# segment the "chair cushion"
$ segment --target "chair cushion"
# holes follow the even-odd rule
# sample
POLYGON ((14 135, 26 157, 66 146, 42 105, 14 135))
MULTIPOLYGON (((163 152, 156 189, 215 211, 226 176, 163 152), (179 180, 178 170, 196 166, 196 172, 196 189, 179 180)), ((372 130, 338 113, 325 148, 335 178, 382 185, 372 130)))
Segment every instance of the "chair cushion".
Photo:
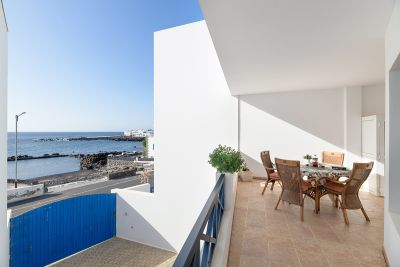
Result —
POLYGON ((302 180, 302 189, 303 193, 310 189, 312 187, 310 183, 310 182, 302 180))
POLYGON ((269 175, 270 179, 275 180, 280 180, 279 174, 276 172, 271 173, 269 175))
POLYGON ((332 191, 332 192, 340 194, 344 192, 345 186, 344 184, 337 183, 327 180, 324 186, 328 191, 332 191))

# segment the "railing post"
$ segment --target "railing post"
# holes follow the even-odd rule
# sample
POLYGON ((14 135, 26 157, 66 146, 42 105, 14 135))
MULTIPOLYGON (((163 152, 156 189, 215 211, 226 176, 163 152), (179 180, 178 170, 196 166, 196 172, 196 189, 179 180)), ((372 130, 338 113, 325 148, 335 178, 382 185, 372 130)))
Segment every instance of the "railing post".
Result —
POLYGON ((173 267, 206 267, 211 266, 212 259, 217 240, 219 230, 222 219, 224 206, 224 187, 225 175, 221 174, 203 209, 200 214, 188 237, 176 259, 173 267), (200 241, 204 240, 203 250, 201 252, 200 241), (204 230, 207 227, 205 235, 204 230))

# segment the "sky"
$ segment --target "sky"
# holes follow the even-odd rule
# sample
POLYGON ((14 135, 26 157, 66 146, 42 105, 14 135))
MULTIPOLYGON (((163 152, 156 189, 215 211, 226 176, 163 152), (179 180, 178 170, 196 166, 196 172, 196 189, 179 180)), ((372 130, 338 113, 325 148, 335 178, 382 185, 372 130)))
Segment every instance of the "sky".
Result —
POLYGON ((19 130, 40 132, 55 131, 122 131, 128 129, 153 128, 153 35, 155 31, 202 20, 202 14, 197 0, 3 0, 9 29, 8 128, 10 132, 15 130, 15 114, 27 112, 19 121, 19 130))

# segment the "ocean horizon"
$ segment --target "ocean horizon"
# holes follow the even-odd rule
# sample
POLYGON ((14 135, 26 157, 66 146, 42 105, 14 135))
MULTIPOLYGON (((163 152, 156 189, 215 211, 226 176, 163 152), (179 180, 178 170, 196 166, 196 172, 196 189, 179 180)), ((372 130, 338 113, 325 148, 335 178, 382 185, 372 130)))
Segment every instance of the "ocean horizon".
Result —
MULTIPOLYGON (((103 152, 141 152, 143 149, 141 142, 129 141, 95 140, 88 141, 84 140, 74 141, 69 141, 68 138, 109 136, 121 136, 124 132, 18 132, 18 155, 39 156, 56 153, 63 154, 91 154, 103 152), (54 140, 52 141, 42 141, 44 140, 54 140)), ((40 159, 22 160, 18 161, 18 179, 30 179, 44 176, 64 173, 76 171, 80 170, 80 163, 79 159, 72 157, 65 157, 63 158, 40 159)), ((15 155, 15 132, 8 132, 8 157, 15 155)), ((15 179, 15 161, 8 161, 8 179, 15 179)))

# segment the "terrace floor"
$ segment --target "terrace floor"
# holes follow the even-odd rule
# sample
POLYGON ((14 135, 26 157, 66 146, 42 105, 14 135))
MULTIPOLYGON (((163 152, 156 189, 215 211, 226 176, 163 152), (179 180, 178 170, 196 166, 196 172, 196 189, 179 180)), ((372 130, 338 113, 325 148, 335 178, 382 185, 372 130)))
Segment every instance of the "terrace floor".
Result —
POLYGON ((113 238, 72 256, 51 266, 64 267, 94 266, 99 267, 103 266, 108 267, 132 267, 136 266, 145 267, 151 267, 155 266, 160 267, 169 267, 173 265, 176 257, 175 253, 148 246, 134 242, 118 238, 113 238))
POLYGON ((261 193, 264 182, 259 179, 252 182, 238 182, 237 193, 228 264, 229 267, 240 266, 248 266, 252 267, 263 266, 292 266, 313 267, 317 266, 346 267, 372 267, 386 266, 382 251, 383 239, 383 221, 384 199, 365 192, 360 192, 360 198, 372 222, 367 223, 360 210, 348 210, 350 225, 346 226, 343 220, 342 212, 334 207, 328 196, 324 196, 321 200, 321 212, 317 215, 313 212, 314 204, 312 199, 306 198, 304 214, 304 222, 300 221, 300 207, 288 203, 280 204, 278 210, 273 210, 281 191, 281 187, 277 184, 272 192, 268 188, 263 197, 261 193))

